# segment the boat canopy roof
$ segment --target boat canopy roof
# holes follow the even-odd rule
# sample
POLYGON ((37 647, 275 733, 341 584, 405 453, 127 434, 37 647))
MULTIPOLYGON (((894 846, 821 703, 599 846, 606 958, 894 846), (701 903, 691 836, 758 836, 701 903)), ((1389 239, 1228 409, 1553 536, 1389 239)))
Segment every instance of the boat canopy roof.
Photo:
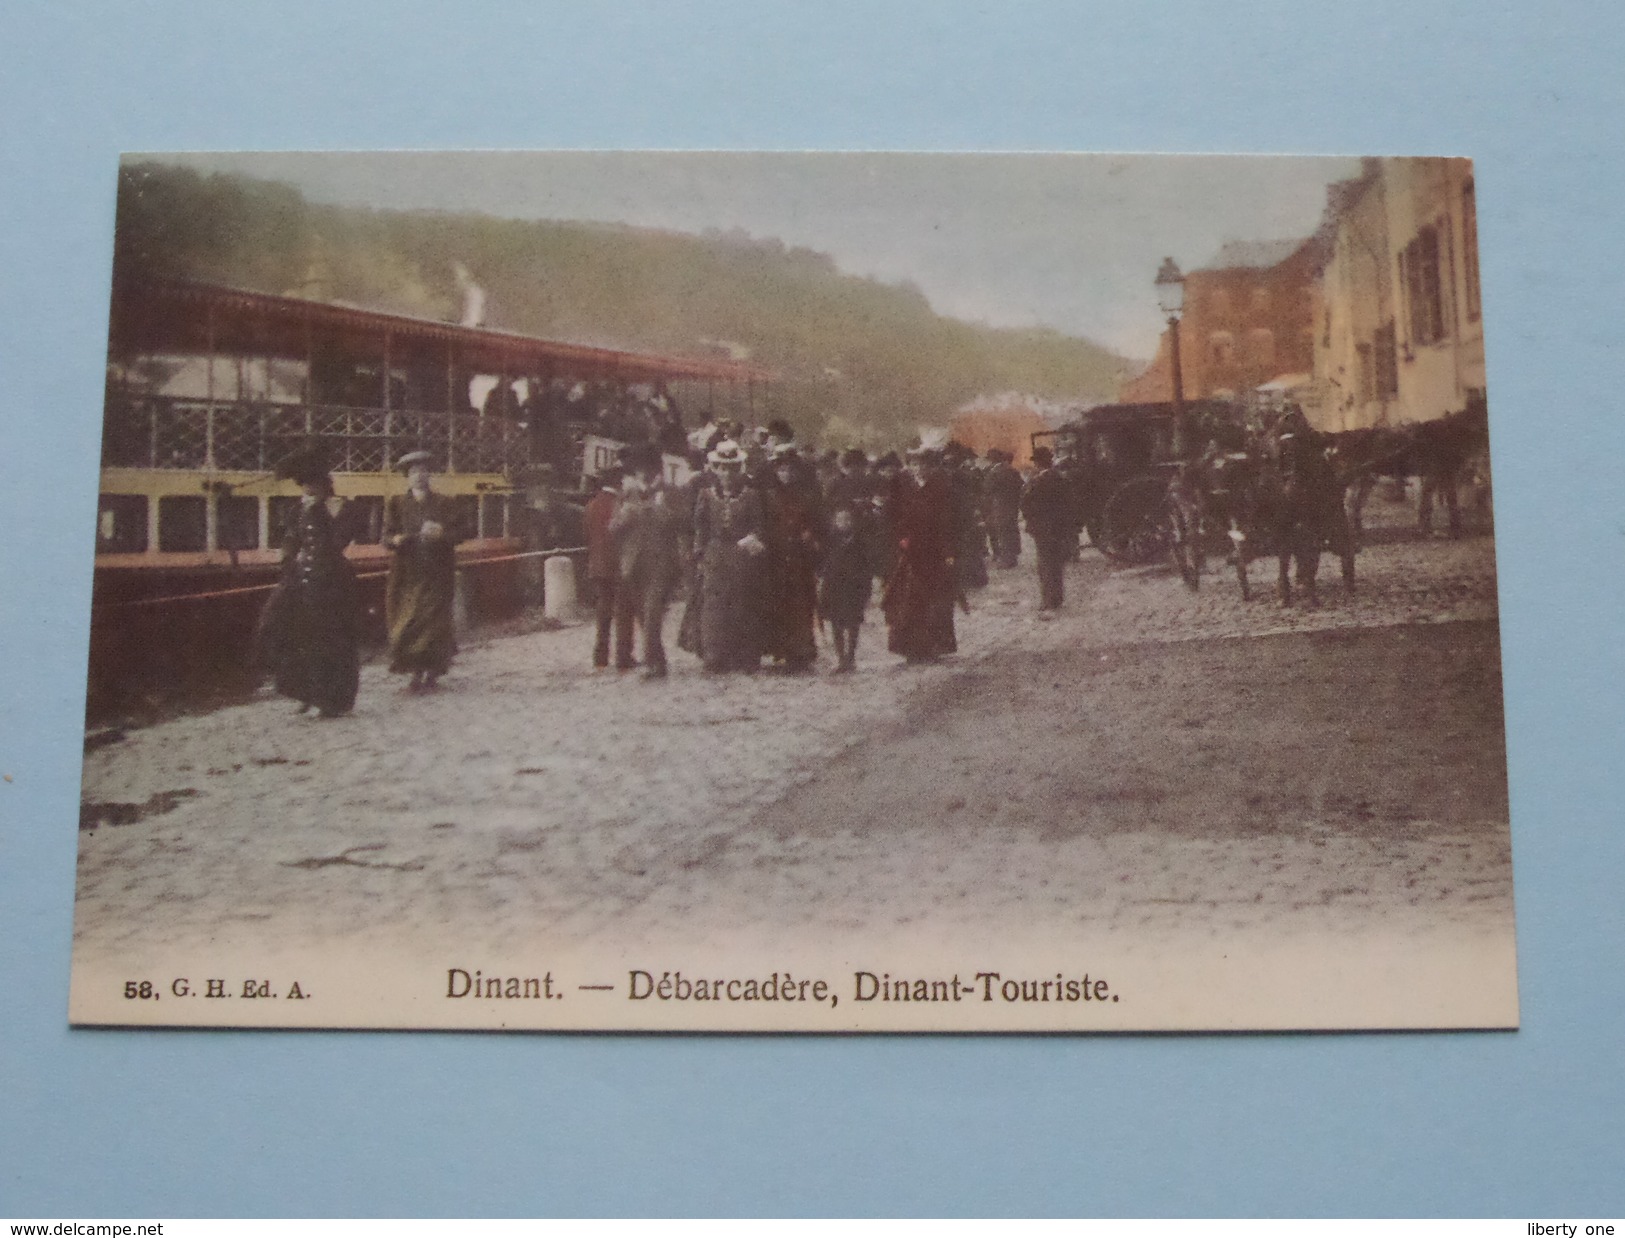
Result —
POLYGON ((442 362, 451 355, 462 368, 492 373, 634 383, 666 381, 767 381, 774 376, 767 369, 736 361, 629 351, 590 346, 361 307, 184 280, 127 281, 115 286, 110 325, 110 356, 193 352, 214 355, 307 360, 315 350, 338 350, 358 358, 389 358, 394 365, 415 359, 442 362))

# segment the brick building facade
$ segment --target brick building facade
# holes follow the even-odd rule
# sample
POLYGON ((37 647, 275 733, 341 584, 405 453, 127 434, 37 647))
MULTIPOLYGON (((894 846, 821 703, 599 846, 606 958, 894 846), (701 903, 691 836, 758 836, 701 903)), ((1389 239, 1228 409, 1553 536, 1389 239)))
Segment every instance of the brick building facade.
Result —
MULTIPOLYGON (((1238 398, 1283 375, 1309 375, 1314 359, 1314 285, 1324 243, 1317 238, 1266 242, 1227 242, 1210 265, 1186 274, 1184 311, 1179 328, 1183 394, 1186 399, 1238 398)), ((1121 387, 1123 402, 1163 402, 1173 398, 1169 331, 1164 331, 1152 364, 1121 387)))

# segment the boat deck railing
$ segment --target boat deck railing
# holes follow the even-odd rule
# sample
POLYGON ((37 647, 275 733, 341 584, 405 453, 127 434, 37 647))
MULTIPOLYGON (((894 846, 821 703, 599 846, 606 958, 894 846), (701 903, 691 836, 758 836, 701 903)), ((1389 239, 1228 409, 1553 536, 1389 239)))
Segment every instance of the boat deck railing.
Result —
POLYGON ((387 409, 321 404, 223 401, 149 396, 110 401, 104 422, 103 467, 248 472, 270 472, 284 459, 313 441, 325 446, 333 473, 387 473, 405 453, 426 448, 437 457, 437 471, 449 473, 513 474, 530 464, 532 442, 525 428, 510 418, 473 413, 387 409))

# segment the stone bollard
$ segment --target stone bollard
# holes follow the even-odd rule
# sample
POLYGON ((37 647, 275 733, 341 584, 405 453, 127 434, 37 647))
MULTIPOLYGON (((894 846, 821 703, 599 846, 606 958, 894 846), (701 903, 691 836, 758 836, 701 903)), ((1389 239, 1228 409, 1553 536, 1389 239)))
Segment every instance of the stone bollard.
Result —
POLYGON ((560 622, 566 622, 575 618, 576 598, 575 565, 569 555, 555 555, 545 559, 544 572, 544 613, 547 618, 560 622))
POLYGON ((543 605, 546 594, 544 576, 544 559, 538 556, 532 556, 521 561, 519 575, 523 605, 527 607, 543 605))

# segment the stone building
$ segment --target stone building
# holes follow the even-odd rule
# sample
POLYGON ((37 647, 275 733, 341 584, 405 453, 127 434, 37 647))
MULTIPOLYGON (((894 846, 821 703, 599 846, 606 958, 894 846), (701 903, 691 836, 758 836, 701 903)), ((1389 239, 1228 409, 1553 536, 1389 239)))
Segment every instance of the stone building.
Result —
POLYGON ((1366 159, 1358 177, 1331 186, 1321 235, 1327 239, 1314 298, 1315 327, 1312 396, 1303 403, 1318 428, 1337 430, 1431 420, 1484 399, 1486 390, 1474 185, 1471 162, 1464 159, 1366 159))
MULTIPOLYGON (((1314 282, 1321 263, 1322 240, 1318 237, 1262 242, 1227 241, 1210 264, 1186 274, 1184 310, 1179 329, 1183 394, 1185 399, 1245 399, 1267 383, 1300 378, 1307 383, 1314 357, 1314 282)), ((1134 403, 1167 401, 1173 397, 1170 333, 1165 329, 1152 364, 1121 387, 1121 400, 1134 403)))

